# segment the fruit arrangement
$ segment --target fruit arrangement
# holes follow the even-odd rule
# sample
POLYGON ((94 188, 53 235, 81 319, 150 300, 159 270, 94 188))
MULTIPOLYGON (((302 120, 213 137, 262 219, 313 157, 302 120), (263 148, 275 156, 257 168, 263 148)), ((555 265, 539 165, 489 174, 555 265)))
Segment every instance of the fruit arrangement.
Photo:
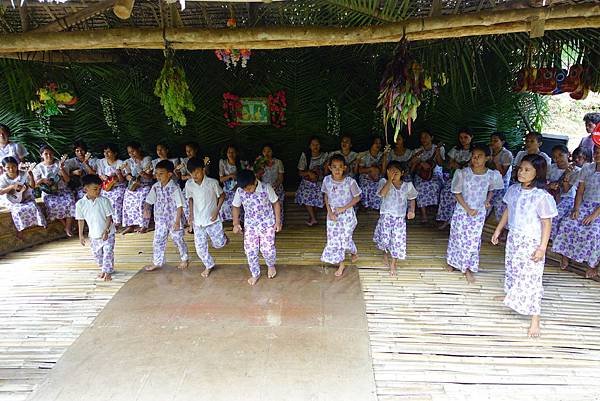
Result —
POLYGON ((30 105, 30 109, 47 117, 57 115, 63 112, 60 110, 68 109, 73 106, 78 102, 78 98, 69 91, 67 85, 63 85, 60 87, 56 82, 50 82, 46 84, 36 92, 36 100, 31 101, 30 105))

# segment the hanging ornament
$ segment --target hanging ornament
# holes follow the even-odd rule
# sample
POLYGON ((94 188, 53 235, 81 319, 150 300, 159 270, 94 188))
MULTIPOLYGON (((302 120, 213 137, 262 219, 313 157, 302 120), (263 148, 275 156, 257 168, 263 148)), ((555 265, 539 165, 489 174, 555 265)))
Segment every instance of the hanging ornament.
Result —
POLYGON ((119 132, 116 115, 113 102, 110 97, 100 96, 100 102, 102 106, 103 112, 104 117, 107 124, 114 136, 118 136, 119 132))
POLYGON ((330 98, 330 99, 327 105, 327 132, 332 136, 339 136, 340 132, 340 117, 339 108, 337 102, 334 98, 330 98))
MULTIPOLYGON (((246 67, 251 55, 251 49, 233 49, 227 48, 225 49, 218 49, 214 51, 217 58, 225 63, 227 69, 230 69, 232 67, 237 67, 238 63, 240 64, 242 68, 246 67)), ((234 28, 238 25, 236 19, 232 17, 227 20, 227 28, 234 28)))

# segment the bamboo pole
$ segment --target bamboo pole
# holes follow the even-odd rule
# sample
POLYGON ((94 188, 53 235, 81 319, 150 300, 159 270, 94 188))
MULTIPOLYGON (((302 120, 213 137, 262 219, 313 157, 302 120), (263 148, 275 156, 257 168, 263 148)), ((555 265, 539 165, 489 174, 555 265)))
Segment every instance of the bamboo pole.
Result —
POLYGON ((60 32, 78 23, 86 20, 111 8, 115 4, 115 0, 106 0, 92 5, 91 5, 81 10, 58 19, 51 23, 40 27, 31 32, 39 33, 60 32))
POLYGON ((114 4, 113 11, 116 16, 122 20, 126 20, 130 18, 133 8, 134 4, 134 0, 117 0, 114 4))
MULTIPOLYGON (((437 17, 409 19, 403 22, 373 26, 345 28, 306 26, 282 26, 229 29, 167 28, 164 36, 176 49, 198 50, 225 48, 277 49, 284 48, 345 45, 371 43, 396 42, 405 34, 409 40, 424 40, 521 32, 530 32, 532 19, 545 19, 545 30, 592 28, 600 27, 600 4, 581 4, 583 5, 545 8, 509 10, 437 17)), ((0 44, 0 53, 9 52, 122 48, 159 49, 165 47, 161 29, 122 28, 122 29, 76 31, 42 35, 33 33, 3 35, 0 44)))

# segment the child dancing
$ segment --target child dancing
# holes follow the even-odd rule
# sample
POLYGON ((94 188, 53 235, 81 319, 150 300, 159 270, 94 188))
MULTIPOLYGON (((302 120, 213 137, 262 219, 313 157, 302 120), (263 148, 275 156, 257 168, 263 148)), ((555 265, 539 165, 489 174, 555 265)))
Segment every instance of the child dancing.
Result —
POLYGON ((146 205, 144 212, 144 217, 150 220, 151 214, 151 206, 154 206, 154 215, 155 227, 153 245, 153 264, 143 267, 147 271, 152 271, 164 265, 165 259, 165 250, 168 236, 170 236, 178 249, 180 255, 181 261, 178 266, 179 269, 184 269, 188 267, 189 263, 188 251, 187 246, 184 240, 183 219, 183 205, 185 201, 179 185, 173 179, 174 164, 168 160, 161 160, 157 164, 154 170, 158 182, 152 186, 145 200, 146 205))
POLYGON ((352 262, 356 262, 358 258, 357 248, 353 240, 352 235, 357 223, 354 207, 361 199, 361 190, 354 179, 345 175, 347 168, 344 156, 334 155, 330 160, 330 169, 332 174, 325 177, 321 189, 324 194, 324 200, 327 210, 327 242, 321 257, 321 261, 331 264, 340 264, 334 275, 342 276, 346 266, 344 262, 346 250, 352 254, 352 262))
POLYGON ((544 268, 546 248, 549 240, 551 227, 551 219, 557 215, 556 205, 552 196, 543 189, 546 183, 547 165, 543 157, 535 154, 529 154, 524 156, 518 168, 517 177, 519 184, 511 185, 504 198, 507 207, 493 234, 491 241, 495 246, 499 243, 498 239, 504 226, 508 223, 510 228, 505 249, 505 264, 504 305, 521 314, 531 316, 531 322, 528 332, 528 337, 538 337, 540 333, 540 324, 541 304, 543 293, 542 277, 544 268))
POLYGON ((392 160, 387 165, 387 180, 383 177, 379 182, 378 194, 381 198, 380 216, 375 229, 373 239, 378 249, 384 251, 384 264, 389 265, 391 275, 396 275, 396 261, 406 259, 406 223, 405 218, 413 219, 415 215, 417 192, 412 183, 403 181, 404 176, 407 172, 407 164, 392 160))
POLYGON ((76 204, 75 209, 75 217, 78 222, 79 239, 82 246, 86 245, 84 234, 84 223, 88 224, 88 234, 90 241, 90 246, 94 257, 101 271, 97 277, 105 281, 111 281, 114 267, 115 229, 112 218, 113 210, 109 199, 100 195, 102 181, 96 174, 87 174, 80 179, 83 186, 85 194, 76 204))
POLYGON ((225 199, 225 195, 217 180, 206 176, 204 160, 193 157, 188 160, 186 168, 189 172, 191 177, 187 180, 185 188, 185 196, 188 200, 190 215, 188 233, 194 233, 194 240, 196 251, 205 268, 201 275, 206 278, 215 266, 215 262, 208 250, 208 240, 210 237, 213 247, 218 249, 224 247, 228 242, 228 238, 225 236, 222 222, 219 216, 219 211, 225 199))
POLYGON ((257 180, 253 171, 245 170, 237 174, 238 187, 235 193, 232 204, 233 208, 233 233, 244 233, 244 247, 252 277, 247 280, 250 285, 255 285, 260 278, 259 249, 268 267, 268 278, 274 278, 276 274, 275 264, 276 260, 275 234, 281 230, 281 209, 278 197, 272 187, 257 180), (245 217, 243 231, 240 224, 240 209, 242 205, 245 217))
POLYGON ((450 235, 448 240, 447 257, 448 271, 458 269, 464 274, 468 283, 475 283, 474 273, 478 273, 481 236, 487 214, 487 210, 491 207, 490 202, 495 191, 503 188, 502 177, 498 171, 487 169, 486 164, 490 157, 490 151, 488 146, 478 144, 473 146, 470 166, 456 171, 453 177, 451 190, 455 197, 457 202, 451 221, 450 235))

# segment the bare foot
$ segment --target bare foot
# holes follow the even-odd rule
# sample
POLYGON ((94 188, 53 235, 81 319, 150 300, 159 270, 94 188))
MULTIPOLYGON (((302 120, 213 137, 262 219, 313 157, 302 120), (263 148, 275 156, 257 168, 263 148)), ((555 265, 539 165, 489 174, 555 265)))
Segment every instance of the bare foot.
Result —
POLYGON ((317 220, 311 220, 313 219, 309 220, 308 220, 305 222, 307 226, 311 227, 317 224, 317 220))
POLYGON ((123 230, 121 234, 124 235, 129 234, 127 233, 132 233, 134 231, 134 227, 133 226, 129 226, 127 227, 123 230))
POLYGON ((495 302, 496 301, 502 301, 506 298, 505 297, 504 295, 500 296, 496 296, 493 298, 495 302))
POLYGON ((390 265, 390 275, 392 276, 396 276, 397 272, 396 266, 395 259, 392 259, 392 261, 390 265))
POLYGON ((567 270, 569 264, 569 260, 567 256, 561 255, 561 261, 560 268, 563 270, 567 270))
POLYGON ((186 261, 182 261, 177 265, 178 269, 187 269, 189 266, 189 260, 184 260, 186 261))
POLYGON ((112 277, 111 273, 104 273, 104 277, 103 280, 106 281, 112 281, 112 277))
POLYGON ((247 280, 249 285, 254 286, 256 284, 259 279, 260 276, 256 276, 258 277, 252 277, 247 280))
POLYGON ((476 282, 475 277, 472 271, 470 270, 468 268, 464 274, 466 279, 469 284, 473 284, 476 282))
POLYGON ((596 268, 588 268, 586 271, 586 278, 593 278, 598 277, 598 269, 596 268))
POLYGON ((205 269, 201 274, 202 277, 207 278, 210 274, 212 270, 212 268, 205 268, 205 269))
POLYGON ((144 265, 144 270, 147 271, 152 271, 161 267, 162 266, 150 265, 146 265, 145 267, 144 265))
POLYGON ((268 278, 271 279, 275 277, 277 273, 276 268, 274 267, 268 267, 268 278))
POLYGON ((97 278, 99 279, 103 279, 105 274, 105 273, 101 271, 102 272, 98 273, 97 278))
POLYGON ((72 233, 70 229, 65 228, 65 233, 69 238, 72 237, 72 233))
POLYGON ((139 234, 143 234, 147 232, 148 230, 148 229, 144 227, 141 227, 136 230, 136 232, 139 234))
POLYGON ((359 260, 359 255, 357 254, 352 254, 351 256, 351 260, 354 264, 355 263, 359 260))
POLYGON ((445 268, 447 270, 445 271, 452 272, 455 270, 454 267, 453 267, 448 264, 447 264, 445 268))
POLYGON ((389 266, 390 265, 389 262, 389 258, 387 252, 385 252, 383 258, 383 263, 385 266, 389 266))
POLYGON ((532 317, 530 326, 528 330, 528 337, 532 338, 536 338, 540 336, 541 329, 540 328, 540 319, 539 315, 533 315, 532 317))
POLYGON ((342 261, 342 263, 340 263, 338 268, 335 273, 336 278, 337 277, 341 277, 343 274, 345 269, 345 265, 342 261))
POLYGON ((438 227, 439 230, 443 230, 447 228, 449 224, 449 222, 445 221, 446 222, 442 222, 444 223, 438 227))

